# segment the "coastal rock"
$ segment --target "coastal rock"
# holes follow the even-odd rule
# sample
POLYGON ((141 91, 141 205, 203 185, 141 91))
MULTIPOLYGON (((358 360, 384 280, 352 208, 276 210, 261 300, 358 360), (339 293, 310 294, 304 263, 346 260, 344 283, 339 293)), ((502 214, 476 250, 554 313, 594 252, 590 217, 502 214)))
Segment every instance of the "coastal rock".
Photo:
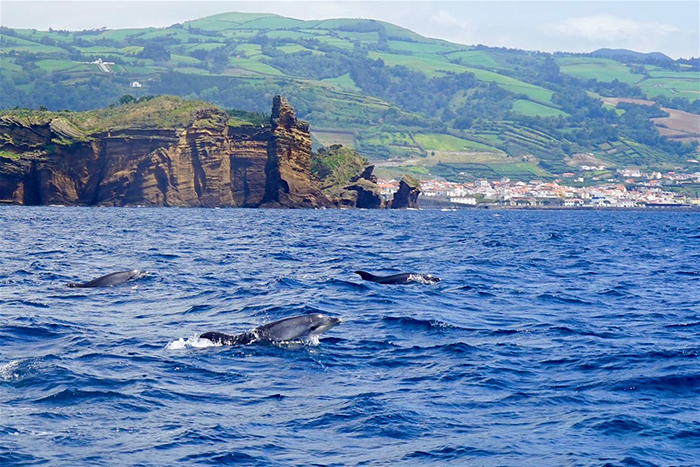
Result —
POLYGON ((413 209, 418 209, 418 197, 421 192, 419 181, 408 175, 404 175, 400 182, 398 191, 395 193, 390 205, 391 209, 404 209, 408 208, 413 209))
POLYGON ((323 191, 332 201, 335 206, 343 208, 347 207, 373 209, 384 207, 381 191, 373 174, 374 166, 369 164, 355 149, 343 147, 342 145, 332 145, 321 149, 312 155, 311 172, 320 179, 323 191))
MULTIPOLYGON (((204 103, 189 114, 187 108, 179 114, 178 124, 145 127, 127 119, 106 130, 87 132, 70 122, 70 115, 36 111, 24 116, 0 116, 0 203, 122 206, 126 205, 232 207, 254 207, 263 204, 279 207, 315 207, 331 205, 310 173, 311 140, 307 123, 296 120, 292 107, 279 95, 274 101, 271 125, 248 124, 232 125, 224 111, 204 103)), ((174 98, 154 98, 147 110, 169 123, 173 117, 165 111, 177 112, 191 103, 174 98)), ((154 120, 139 107, 133 110, 141 122, 154 120)))
MULTIPOLYGON (((345 187, 344 193, 355 193, 353 207, 368 209, 379 209, 384 207, 384 205, 380 189, 376 183, 366 179, 362 178, 351 185, 345 187)), ((350 195, 350 199, 353 199, 352 195, 350 195)))
POLYGON ((312 177, 310 172, 311 160, 311 140, 308 123, 296 119, 294 110, 283 96, 274 96, 270 122, 272 135, 269 141, 268 150, 268 158, 266 166, 266 180, 264 204, 270 207, 323 207, 330 206, 330 201, 321 190, 320 183, 312 177))
POLYGON ((378 179, 373 173, 375 166, 373 165, 366 166, 361 174, 351 179, 351 182, 356 182, 363 179, 375 184, 377 183, 378 179))
POLYGON ((377 178, 373 174, 374 166, 370 165, 365 168, 361 174, 351 179, 352 184, 345 186, 341 201, 345 198, 354 200, 353 207, 365 209, 379 209, 385 207, 380 188, 377 184, 377 178))

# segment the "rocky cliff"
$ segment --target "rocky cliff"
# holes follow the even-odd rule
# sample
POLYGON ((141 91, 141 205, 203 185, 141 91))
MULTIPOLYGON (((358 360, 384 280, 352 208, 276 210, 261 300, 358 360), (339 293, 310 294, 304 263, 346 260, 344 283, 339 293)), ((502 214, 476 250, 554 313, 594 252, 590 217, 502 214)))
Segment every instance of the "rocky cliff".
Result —
POLYGON ((419 181, 408 175, 404 175, 400 182, 398 191, 394 195, 390 207, 392 209, 418 209, 418 197, 421 192, 419 181))
POLYGON ((282 96, 274 99, 270 125, 234 121, 222 110, 205 103, 184 101, 169 96, 98 111, 74 113, 11 111, 0 117, 0 202, 19 204, 198 206, 254 207, 260 205, 286 207, 317 207, 331 204, 310 174, 311 141, 307 123, 296 119, 293 110, 282 96))
POLYGON ((296 119, 294 110, 283 96, 275 96, 270 120, 272 133, 268 149, 268 157, 266 167, 265 206, 296 207, 325 207, 331 204, 327 197, 322 193, 320 183, 310 174, 311 158, 311 142, 308 123, 296 119))

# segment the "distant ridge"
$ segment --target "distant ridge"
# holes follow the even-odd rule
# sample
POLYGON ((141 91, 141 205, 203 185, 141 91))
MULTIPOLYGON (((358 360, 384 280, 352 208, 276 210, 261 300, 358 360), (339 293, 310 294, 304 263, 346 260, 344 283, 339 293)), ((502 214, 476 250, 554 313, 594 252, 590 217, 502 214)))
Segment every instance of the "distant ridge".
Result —
POLYGON ((606 58, 618 60, 624 59, 641 60, 651 60, 663 62, 673 62, 674 60, 670 57, 660 52, 643 53, 627 49, 617 49, 601 48, 590 53, 591 56, 601 58, 606 58))

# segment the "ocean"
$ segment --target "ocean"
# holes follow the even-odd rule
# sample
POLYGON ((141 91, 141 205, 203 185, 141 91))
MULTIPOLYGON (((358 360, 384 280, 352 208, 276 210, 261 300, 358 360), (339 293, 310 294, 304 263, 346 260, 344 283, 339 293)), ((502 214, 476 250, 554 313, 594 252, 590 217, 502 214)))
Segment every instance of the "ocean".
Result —
POLYGON ((18 207, 0 207, 0 465, 290 465, 673 466, 700 466, 700 216, 695 212, 637 211, 378 211, 18 207), (210 330, 236 334, 277 319, 318 311, 344 320, 316 341, 214 347, 197 335, 210 330), (74 290, 64 285, 131 268, 148 270, 148 277, 119 287, 74 290), (422 272, 442 277, 440 284, 383 285, 362 281, 352 272, 359 269, 379 274, 422 272))

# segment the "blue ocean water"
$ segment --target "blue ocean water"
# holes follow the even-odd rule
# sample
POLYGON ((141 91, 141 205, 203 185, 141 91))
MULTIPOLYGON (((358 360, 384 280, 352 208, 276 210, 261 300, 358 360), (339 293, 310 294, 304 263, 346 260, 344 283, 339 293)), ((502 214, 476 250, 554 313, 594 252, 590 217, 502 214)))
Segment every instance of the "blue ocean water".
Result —
POLYGON ((316 211, 1 207, 0 212, 0 465, 171 465, 178 464, 295 465, 692 466, 700 465, 700 215, 686 212, 476 211, 316 211), (344 319, 316 343, 206 347, 196 336, 204 331, 242 332, 266 322, 313 311, 344 319), (405 271, 432 273, 444 279, 439 285, 385 285, 363 282, 351 272, 358 269, 387 274, 405 271), (147 269, 148 278, 110 289, 71 289, 63 285, 130 268, 147 269))

